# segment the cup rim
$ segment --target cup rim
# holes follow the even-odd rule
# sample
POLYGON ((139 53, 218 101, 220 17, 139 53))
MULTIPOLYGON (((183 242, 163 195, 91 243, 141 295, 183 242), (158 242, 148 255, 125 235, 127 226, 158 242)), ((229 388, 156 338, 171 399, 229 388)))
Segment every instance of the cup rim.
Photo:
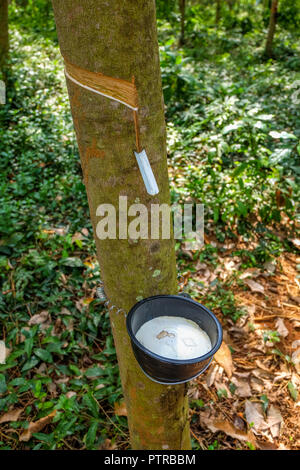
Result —
POLYGON ((190 298, 184 296, 176 295, 156 295, 154 296, 148 297, 136 303, 130 310, 127 315, 126 320, 126 325, 128 333, 132 342, 140 349, 146 354, 154 359, 158 360, 167 364, 182 365, 187 365, 205 361, 207 359, 211 358, 217 351, 220 347, 223 339, 223 334, 221 325, 219 321, 215 315, 206 307, 198 302, 190 298), (160 298, 172 298, 180 300, 180 301, 189 302, 204 310, 212 318, 216 325, 217 329, 217 341, 215 345, 209 352, 204 355, 195 358, 187 359, 177 359, 167 358, 163 356, 157 354, 151 351, 140 343, 133 332, 131 325, 131 320, 135 312, 142 304, 155 299, 159 299, 160 298))

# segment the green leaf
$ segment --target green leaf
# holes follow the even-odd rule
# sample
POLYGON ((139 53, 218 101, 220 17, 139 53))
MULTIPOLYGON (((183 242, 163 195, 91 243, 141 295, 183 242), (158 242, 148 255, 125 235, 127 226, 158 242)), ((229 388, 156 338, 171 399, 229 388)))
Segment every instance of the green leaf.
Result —
POLYGON ((269 401, 267 396, 263 394, 260 399, 262 403, 262 405, 264 412, 266 412, 268 408, 269 402, 269 401))
POLYGON ((21 370, 24 372, 31 369, 36 366, 39 362, 39 359, 35 358, 37 357, 32 357, 25 363, 21 370))
POLYGON ((38 348, 34 350, 34 354, 38 357, 43 361, 45 362, 52 363, 53 361, 53 360, 52 356, 50 352, 44 349, 38 348))
POLYGON ((72 364, 71 365, 70 363, 69 368, 76 376, 80 376, 82 374, 80 370, 76 365, 72 364))
POLYGON ((37 433, 33 433, 32 436, 38 440, 49 443, 52 442, 53 438, 53 434, 37 433))
POLYGON ((219 219, 219 208, 215 206, 213 210, 213 214, 214 222, 215 224, 219 219))
POLYGON ((242 121, 236 121, 232 124, 228 125, 223 128, 222 133, 224 135, 228 134, 228 133, 233 131, 236 130, 244 125, 242 121))
POLYGON ((9 382, 9 386, 20 386, 26 384, 26 382, 27 382, 25 378, 22 377, 18 377, 9 382))
POLYGON ((5 374, 0 374, 0 394, 4 394, 7 390, 6 379, 4 375, 5 374))
POLYGON ((97 366, 93 366, 91 367, 85 371, 85 376, 90 378, 93 377, 97 377, 102 375, 104 374, 104 370, 97 366))
POLYGON ((294 382, 289 381, 287 386, 290 394, 293 400, 296 402, 298 398, 298 392, 293 383, 294 382))
POLYGON ((93 419, 89 428, 85 438, 86 446, 88 449, 92 447, 96 439, 97 431, 99 426, 99 422, 94 420, 93 419))
POLYGON ((29 338, 25 341, 24 346, 24 350, 27 355, 28 359, 31 355, 31 354, 33 346, 33 338, 29 338))
POLYGON ((271 114, 262 114, 255 116, 255 120, 256 119, 264 121, 271 121, 274 116, 271 114))
POLYGON ((297 137, 293 134, 289 133, 285 131, 280 132, 274 131, 270 131, 269 134, 272 138, 277 139, 292 139, 297 140, 297 137))
POLYGON ((83 395, 82 401, 84 405, 85 405, 95 418, 99 417, 98 416, 99 410, 99 406, 97 402, 91 393, 90 393, 83 395))
POLYGON ((66 257, 68 258, 64 258, 60 261, 60 265, 61 264, 65 266, 72 267, 84 267, 84 265, 80 258, 74 257, 66 257))
POLYGON ((274 152, 270 155, 269 159, 270 163, 274 165, 275 164, 280 163, 289 158, 292 152, 292 149, 290 148, 283 148, 281 149, 275 149, 274 152))
POLYGON ((234 170, 232 174, 233 177, 239 176, 245 169, 246 167, 247 169, 248 163, 246 162, 244 162, 242 163, 234 169, 234 170))

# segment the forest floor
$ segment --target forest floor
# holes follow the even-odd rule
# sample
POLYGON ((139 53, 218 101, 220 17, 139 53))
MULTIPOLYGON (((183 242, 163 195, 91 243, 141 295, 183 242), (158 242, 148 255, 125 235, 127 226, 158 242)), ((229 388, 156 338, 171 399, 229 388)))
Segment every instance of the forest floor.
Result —
MULTIPOLYGON (((169 23, 160 21, 159 25, 162 79, 167 107, 168 157, 172 202, 192 201, 205 203, 205 245, 196 252, 187 251, 184 244, 176 243, 176 249, 180 287, 217 314, 224 329, 224 344, 208 371, 189 385, 193 449, 258 449, 269 448, 300 449, 299 420, 299 386, 300 321, 299 302, 299 242, 295 234, 295 210, 299 191, 297 159, 299 155, 299 107, 292 99, 299 64, 299 47, 293 34, 279 27, 275 60, 265 61, 261 54, 266 30, 242 31, 198 25, 184 48, 178 49, 175 34, 169 23)), ((53 18, 49 12, 11 10, 10 46, 11 62, 7 85, 7 105, 0 107, 0 202, 0 264, 1 268, 0 317, 0 449, 129 449, 128 426, 108 314, 97 292, 100 280, 86 198, 53 18)))
MULTIPOLYGON (((224 341, 229 348, 224 346, 209 370, 191 384, 190 396, 195 402, 195 408, 192 400, 192 433, 200 448, 223 449, 251 448, 266 449, 300 449, 299 410, 300 402, 297 390, 300 384, 300 311, 299 282, 297 277, 300 259, 294 255, 285 253, 273 263, 267 263, 263 270, 253 268, 244 271, 240 277, 244 279, 247 288, 238 288, 233 291, 237 304, 245 309, 245 314, 235 323, 229 319, 225 322, 223 316, 219 316, 224 328, 224 341)), ((229 257, 224 259, 220 269, 223 276, 230 276, 240 261, 229 257)), ((208 277, 207 267, 202 267, 205 271, 208 277)))

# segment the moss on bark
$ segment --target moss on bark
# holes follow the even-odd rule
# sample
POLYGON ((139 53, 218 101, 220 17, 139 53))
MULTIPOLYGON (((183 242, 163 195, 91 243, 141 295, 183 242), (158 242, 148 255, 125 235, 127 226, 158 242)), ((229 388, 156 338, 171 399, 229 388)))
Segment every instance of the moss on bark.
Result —
MULTIPOLYGON (((169 203, 169 192, 167 168, 164 111, 161 84, 154 0, 114 0, 107 2, 100 0, 52 0, 61 51, 64 57, 81 68, 130 81, 134 76, 139 98, 140 143, 146 150, 161 192, 153 198, 147 194, 134 157, 135 137, 132 111, 121 104, 83 89, 68 80, 68 88, 73 118, 85 179, 91 218, 95 232, 97 222, 96 209, 101 203, 112 203, 117 209, 120 195, 128 197, 128 206, 135 202, 143 203, 149 208, 152 203, 169 203)), ((112 310, 111 321, 128 415, 132 448, 137 449, 190 449, 190 444, 186 385, 164 386, 150 381, 141 371, 133 355, 125 325, 125 315, 112 310)), ((137 298, 163 293, 175 293, 177 289, 175 257, 173 240, 100 240, 95 236, 98 257, 106 294, 111 303, 127 311, 136 303, 137 298), (154 271, 161 273, 157 276, 153 276, 154 271)))

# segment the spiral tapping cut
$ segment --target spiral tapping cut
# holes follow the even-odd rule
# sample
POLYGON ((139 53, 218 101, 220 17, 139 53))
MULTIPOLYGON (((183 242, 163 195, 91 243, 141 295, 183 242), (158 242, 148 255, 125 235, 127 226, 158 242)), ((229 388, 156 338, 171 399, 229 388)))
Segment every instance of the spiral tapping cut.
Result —
POLYGON ((97 73, 85 70, 70 63, 65 57, 65 76, 76 84, 90 91, 120 103, 132 109, 135 129, 136 141, 136 146, 137 152, 134 152, 143 181, 148 194, 155 195, 159 192, 158 186, 154 175, 147 155, 145 149, 141 150, 140 141, 138 115, 138 95, 135 83, 133 78, 132 82, 112 77, 107 76, 101 73, 97 73))

